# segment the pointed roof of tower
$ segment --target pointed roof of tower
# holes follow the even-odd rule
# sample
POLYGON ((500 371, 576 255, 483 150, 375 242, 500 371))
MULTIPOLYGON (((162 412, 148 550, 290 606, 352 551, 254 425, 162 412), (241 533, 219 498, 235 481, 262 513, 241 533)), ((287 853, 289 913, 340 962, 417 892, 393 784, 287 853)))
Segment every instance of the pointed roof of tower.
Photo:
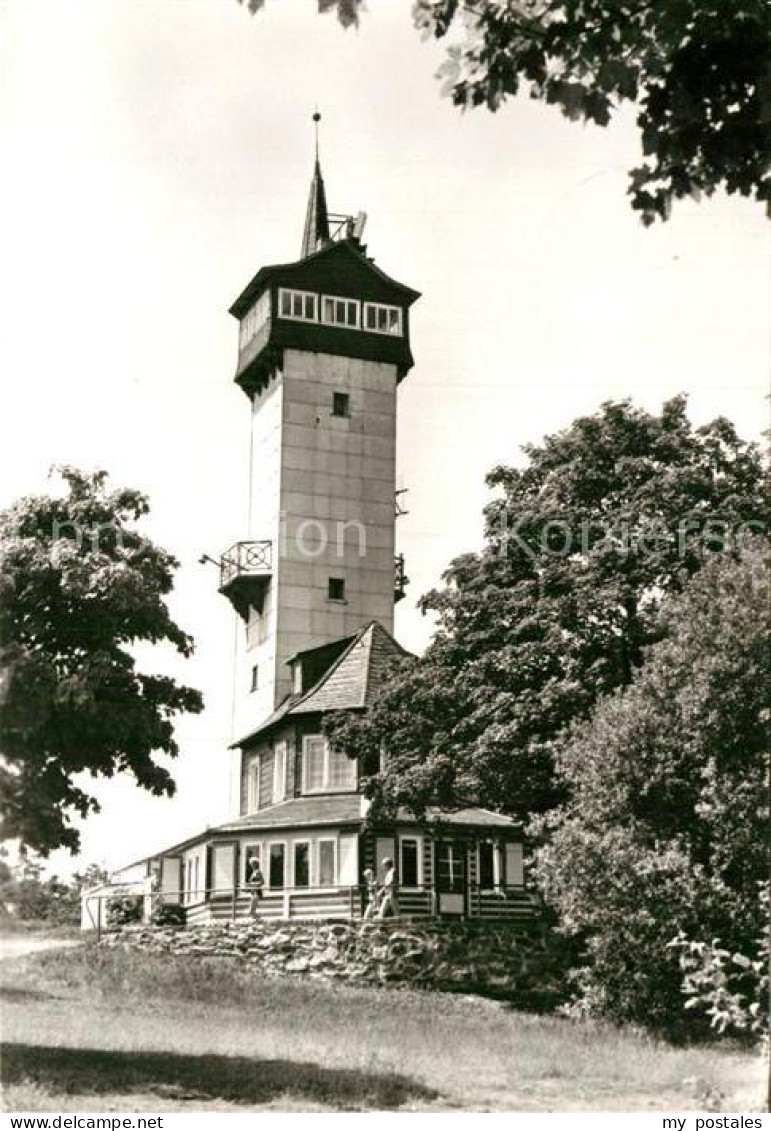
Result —
POLYGON ((305 259, 319 250, 330 238, 329 222, 324 183, 318 158, 317 157, 311 184, 302 243, 301 258, 305 259))
POLYGON ((311 182, 302 243, 301 258, 306 258, 320 249, 330 238, 329 218, 323 177, 321 171, 318 148, 318 123, 321 116, 317 109, 313 116, 316 132, 314 173, 311 182))

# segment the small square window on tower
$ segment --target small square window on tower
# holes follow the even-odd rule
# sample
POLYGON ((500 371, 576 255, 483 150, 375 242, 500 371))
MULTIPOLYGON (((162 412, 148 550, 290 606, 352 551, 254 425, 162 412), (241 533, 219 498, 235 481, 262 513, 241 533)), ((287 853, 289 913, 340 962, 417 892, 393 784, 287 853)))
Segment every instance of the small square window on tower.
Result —
POLYGON ((258 689, 258 665, 253 665, 251 669, 251 679, 250 690, 253 692, 258 689))
POLYGON ((341 392, 333 392, 333 404, 332 415, 340 417, 348 417, 350 414, 349 407, 349 394, 341 392))
POLYGON ((330 577, 328 580, 328 598, 331 600, 341 601, 345 600, 345 580, 341 578, 336 578, 330 577))

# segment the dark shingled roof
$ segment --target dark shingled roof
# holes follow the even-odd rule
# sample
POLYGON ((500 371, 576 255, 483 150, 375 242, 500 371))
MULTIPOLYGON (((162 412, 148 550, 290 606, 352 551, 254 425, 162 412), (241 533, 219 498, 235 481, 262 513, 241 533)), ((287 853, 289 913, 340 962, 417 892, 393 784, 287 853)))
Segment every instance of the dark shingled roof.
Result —
MULTIPOLYGON (((337 825, 356 825, 364 820, 368 804, 365 798, 356 793, 316 795, 290 799, 252 814, 212 827, 208 826, 196 835, 154 854, 142 858, 124 867, 122 871, 163 854, 175 854, 194 844, 222 835, 264 831, 272 829, 299 829, 337 825)), ((430 807, 426 812, 427 823, 439 819, 444 825, 484 829, 506 829, 519 832, 522 826, 515 819, 481 808, 470 807, 462 810, 445 811, 430 807)), ((407 809, 399 809, 394 825, 423 825, 407 809)))
MULTIPOLYGON (((300 827, 359 822, 366 814, 367 802, 360 794, 316 795, 291 799, 211 829, 211 833, 231 832, 282 827, 300 827)), ((413 814, 403 808, 398 811, 395 824, 429 823, 437 819, 446 825, 469 827, 502 828, 514 829, 519 827, 519 823, 510 817, 480 808, 471 807, 460 810, 444 812, 437 808, 429 808, 426 812, 426 822, 418 822, 413 814)))
POLYGON ((260 726, 238 739, 232 746, 241 747, 286 717, 336 710, 364 709, 372 706, 380 692, 389 667, 394 661, 411 656, 378 621, 371 621, 362 628, 314 686, 302 695, 289 696, 260 726))
POLYGON ((335 795, 317 795, 291 799, 219 826, 210 831, 214 833, 283 827, 324 825, 360 821, 363 815, 363 798, 358 794, 339 794, 335 795))
POLYGON ((361 270, 379 283, 381 287, 400 297, 409 306, 420 297, 420 292, 395 280, 376 265, 371 257, 367 257, 358 241, 351 239, 342 239, 329 242, 319 250, 293 261, 263 266, 252 279, 229 309, 229 313, 240 319, 250 307, 253 300, 270 282, 277 280, 284 285, 291 285, 295 279, 307 275, 306 269, 328 264, 330 260, 341 260, 359 265, 361 270))
MULTIPOLYGON (((460 810, 445 812, 436 808, 427 808, 426 815, 428 820, 440 820, 446 824, 468 826, 477 826, 501 828, 519 828, 521 823, 508 816, 481 808, 470 807, 460 810)), ((404 810, 399 811, 399 820, 415 820, 404 810)))
POLYGON ((289 713, 293 715, 344 709, 367 708, 373 704, 381 688, 389 666, 395 661, 410 656, 377 621, 372 621, 359 632, 348 647, 316 684, 292 706, 289 713))

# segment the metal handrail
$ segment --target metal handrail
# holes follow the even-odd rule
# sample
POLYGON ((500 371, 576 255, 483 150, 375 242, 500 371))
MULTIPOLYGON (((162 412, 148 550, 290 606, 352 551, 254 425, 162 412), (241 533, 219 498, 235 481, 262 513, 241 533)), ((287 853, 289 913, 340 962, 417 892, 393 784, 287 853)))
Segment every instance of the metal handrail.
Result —
POLYGON ((272 568, 272 543, 269 539, 260 541, 240 541, 231 546, 220 558, 220 589, 224 587, 237 577, 244 575, 269 573, 272 568))

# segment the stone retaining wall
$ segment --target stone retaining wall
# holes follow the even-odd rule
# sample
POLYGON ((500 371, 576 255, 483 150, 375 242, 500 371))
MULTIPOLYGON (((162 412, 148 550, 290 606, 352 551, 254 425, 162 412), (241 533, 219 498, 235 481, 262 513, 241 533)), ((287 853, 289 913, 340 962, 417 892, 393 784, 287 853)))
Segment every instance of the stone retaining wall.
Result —
POLYGON ((474 921, 325 921, 294 920, 284 923, 256 919, 250 922, 218 923, 182 928, 131 925, 105 934, 102 945, 139 947, 153 953, 233 960, 267 975, 307 977, 369 985, 407 984, 429 988, 494 993, 534 1004, 560 995, 559 965, 544 929, 539 923, 509 924, 474 921))

